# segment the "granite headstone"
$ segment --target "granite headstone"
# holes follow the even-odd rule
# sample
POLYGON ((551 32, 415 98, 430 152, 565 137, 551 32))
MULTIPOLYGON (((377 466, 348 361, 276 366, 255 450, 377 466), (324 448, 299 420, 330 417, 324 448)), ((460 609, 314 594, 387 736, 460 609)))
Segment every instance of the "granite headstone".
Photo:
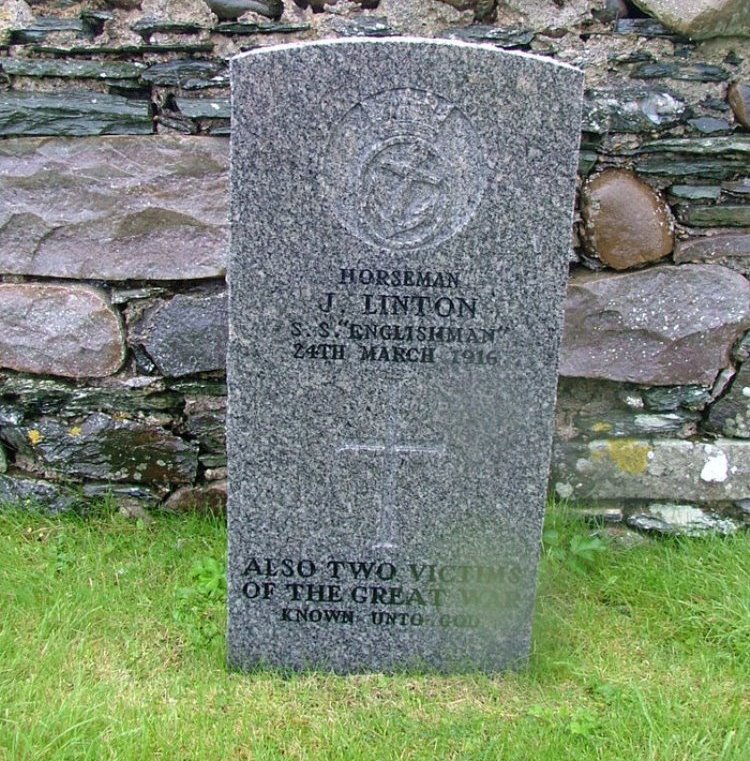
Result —
POLYGON ((497 670, 521 664, 528 654, 552 431, 558 352, 572 219, 582 80, 580 71, 544 59, 458 42, 392 39, 285 45, 240 55, 232 63, 232 245, 229 269, 229 663, 234 667, 324 668, 340 672, 413 668, 497 670))

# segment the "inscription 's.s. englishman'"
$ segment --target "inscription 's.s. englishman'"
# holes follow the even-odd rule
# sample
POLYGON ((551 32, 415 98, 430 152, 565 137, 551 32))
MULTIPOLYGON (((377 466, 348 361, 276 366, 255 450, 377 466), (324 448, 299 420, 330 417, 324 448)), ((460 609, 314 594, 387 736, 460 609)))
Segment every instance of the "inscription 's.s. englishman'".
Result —
POLYGON ((483 196, 489 173, 484 145, 469 118, 448 100, 432 92, 410 88, 397 88, 376 93, 353 106, 332 130, 321 178, 330 208, 346 229, 361 240, 377 247, 393 250, 434 247, 457 234, 471 219, 483 196))

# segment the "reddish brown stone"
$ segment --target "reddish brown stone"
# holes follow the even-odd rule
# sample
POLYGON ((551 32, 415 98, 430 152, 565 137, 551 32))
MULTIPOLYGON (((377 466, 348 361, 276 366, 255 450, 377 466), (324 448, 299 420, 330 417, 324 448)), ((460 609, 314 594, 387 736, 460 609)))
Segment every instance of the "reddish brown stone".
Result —
POLYGON ((728 91, 728 101, 738 122, 740 122, 745 128, 750 129, 750 84, 744 83, 736 83, 731 85, 728 91))
POLYGON ((217 515, 222 515, 226 513, 227 481, 220 481, 201 486, 189 486, 181 487, 170 495, 163 505, 164 509, 172 512, 181 513, 194 512, 217 515))
POLYGON ((668 255, 673 248, 673 221, 668 207, 661 197, 648 185, 641 181, 632 173, 624 170, 608 169, 590 178, 584 186, 582 199, 583 239, 587 251, 615 270, 624 270, 658 260, 668 255))
POLYGON ((23 372, 80 378, 112 375, 120 368, 125 356, 124 338, 120 318, 110 305, 104 292, 94 288, 78 285, 2 284, 0 288, 0 366, 23 372))
POLYGON ((714 265, 687 264, 680 266, 663 266, 630 273, 595 273, 577 274, 571 280, 568 290, 559 374, 570 377, 586 377, 653 385, 712 385, 719 371, 730 364, 730 352, 735 341, 750 325, 750 283, 741 275, 729 269, 714 265))

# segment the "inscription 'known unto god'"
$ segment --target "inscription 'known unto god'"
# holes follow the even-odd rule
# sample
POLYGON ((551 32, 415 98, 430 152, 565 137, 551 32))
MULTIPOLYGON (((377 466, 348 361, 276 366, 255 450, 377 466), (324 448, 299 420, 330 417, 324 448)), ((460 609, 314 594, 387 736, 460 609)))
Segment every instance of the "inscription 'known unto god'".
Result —
POLYGON ((324 668, 342 672, 417 668, 498 670, 522 664, 528 653, 554 411, 557 360, 574 196, 582 75, 568 66, 491 47, 444 41, 388 39, 337 41, 263 48, 232 61, 233 116, 227 444, 229 477, 228 650, 232 667, 324 668))

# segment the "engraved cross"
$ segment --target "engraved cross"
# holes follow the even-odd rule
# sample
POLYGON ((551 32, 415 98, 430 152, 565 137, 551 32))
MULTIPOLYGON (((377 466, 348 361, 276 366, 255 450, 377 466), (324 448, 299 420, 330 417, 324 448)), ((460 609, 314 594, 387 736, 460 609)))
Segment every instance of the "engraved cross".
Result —
POLYGON ((398 431, 399 426, 395 404, 389 404, 389 417, 385 440, 377 442, 346 443, 337 448, 336 452, 369 453, 382 454, 384 458, 384 479, 381 483, 380 502, 376 540, 370 549, 394 549, 398 546, 400 537, 399 514, 402 507, 398 501, 398 471, 405 458, 412 456, 445 456, 447 447, 443 444, 422 444, 399 442, 398 431))

